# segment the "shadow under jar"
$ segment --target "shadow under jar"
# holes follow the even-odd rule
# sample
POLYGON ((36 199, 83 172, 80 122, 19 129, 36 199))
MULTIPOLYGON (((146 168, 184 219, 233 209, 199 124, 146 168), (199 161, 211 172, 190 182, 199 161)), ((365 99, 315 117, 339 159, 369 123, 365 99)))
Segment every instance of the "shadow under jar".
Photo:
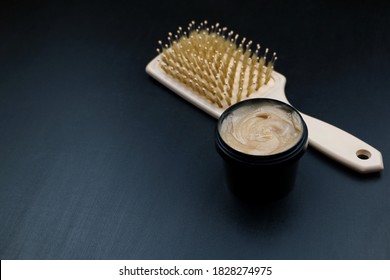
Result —
POLYGON ((230 189, 234 194, 243 199, 254 202, 268 202, 276 200, 288 194, 294 186, 299 160, 306 150, 308 143, 308 132, 306 124, 298 111, 288 104, 277 100, 265 98, 256 98, 242 101, 229 107, 220 117, 217 124, 215 141, 217 150, 224 160, 227 182, 230 189))

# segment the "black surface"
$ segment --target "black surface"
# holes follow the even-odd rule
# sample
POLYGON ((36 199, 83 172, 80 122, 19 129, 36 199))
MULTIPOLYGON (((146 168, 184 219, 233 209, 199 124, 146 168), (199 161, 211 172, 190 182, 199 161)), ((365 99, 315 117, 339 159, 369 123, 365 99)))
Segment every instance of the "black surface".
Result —
POLYGON ((381 174, 358 175, 310 149, 301 160, 296 187, 289 196, 273 205, 256 208, 238 202, 228 191, 223 181, 223 164, 214 147, 215 120, 173 94, 146 75, 144 67, 156 55, 157 40, 193 19, 221 23, 278 53, 277 71, 287 76, 287 97, 299 110, 345 129, 380 150, 386 162, 390 152, 390 94, 390 5, 382 1, 242 1, 180 1, 69 1, 65 3, 52 1, 1 1, 0 9, 0 259, 319 259, 390 259, 390 179, 386 168, 381 174))

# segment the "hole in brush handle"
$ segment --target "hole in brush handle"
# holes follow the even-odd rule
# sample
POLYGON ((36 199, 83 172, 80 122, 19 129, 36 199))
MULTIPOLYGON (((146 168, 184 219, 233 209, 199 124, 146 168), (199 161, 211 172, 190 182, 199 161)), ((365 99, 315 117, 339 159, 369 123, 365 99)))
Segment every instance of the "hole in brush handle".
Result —
POLYGON ((358 158, 362 160, 366 160, 370 158, 371 157, 371 153, 367 150, 363 149, 361 149, 357 151, 356 154, 358 158))

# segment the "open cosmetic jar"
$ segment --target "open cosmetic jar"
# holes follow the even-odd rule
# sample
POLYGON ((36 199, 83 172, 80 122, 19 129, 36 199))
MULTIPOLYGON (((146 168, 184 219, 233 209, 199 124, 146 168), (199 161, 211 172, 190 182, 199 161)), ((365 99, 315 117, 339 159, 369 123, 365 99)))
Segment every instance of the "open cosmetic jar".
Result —
POLYGON ((298 111, 288 104, 277 100, 265 98, 256 98, 242 101, 233 105, 223 112, 217 123, 215 142, 217 150, 224 160, 227 184, 233 193, 246 200, 262 202, 276 200, 288 194, 294 186, 299 160, 306 150, 308 143, 308 132, 306 124, 298 111))

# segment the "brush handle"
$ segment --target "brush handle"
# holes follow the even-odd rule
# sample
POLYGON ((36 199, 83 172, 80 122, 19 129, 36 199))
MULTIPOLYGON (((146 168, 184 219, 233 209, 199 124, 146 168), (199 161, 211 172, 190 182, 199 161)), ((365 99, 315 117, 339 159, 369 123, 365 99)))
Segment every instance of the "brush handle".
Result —
POLYGON ((384 169, 382 156, 380 152, 366 143, 352 135, 334 126, 317 119, 301 113, 307 125, 309 132, 309 144, 316 149, 344 165, 361 173, 365 173, 378 172, 384 169))
MULTIPOLYGON (((371 146, 351 134, 332 125, 312 117, 300 112, 306 123, 309 131, 309 142, 310 146, 316 149, 329 157, 354 170, 361 173, 369 173, 378 172, 384 169, 383 161, 381 153, 371 146)), ((275 71, 274 71, 272 76, 276 84, 267 92, 267 97, 274 98, 287 103, 290 104, 285 95, 285 91, 286 77, 275 71)))
MULTIPOLYGON (((362 173, 366 173, 377 172, 383 170, 383 162, 381 153, 377 150, 354 136, 334 126, 314 118, 301 113, 308 127, 309 133, 309 144, 313 147, 331 158, 352 169, 362 173)), ((159 67, 158 56, 146 66, 146 72, 161 83, 186 100, 217 119, 224 110, 217 107, 204 98, 200 98, 199 95, 167 74, 159 67)), ((252 94, 250 98, 263 97, 273 98, 284 102, 289 103, 284 92, 286 82, 286 78, 274 70, 272 76, 274 84, 263 92, 260 91, 252 94)))

